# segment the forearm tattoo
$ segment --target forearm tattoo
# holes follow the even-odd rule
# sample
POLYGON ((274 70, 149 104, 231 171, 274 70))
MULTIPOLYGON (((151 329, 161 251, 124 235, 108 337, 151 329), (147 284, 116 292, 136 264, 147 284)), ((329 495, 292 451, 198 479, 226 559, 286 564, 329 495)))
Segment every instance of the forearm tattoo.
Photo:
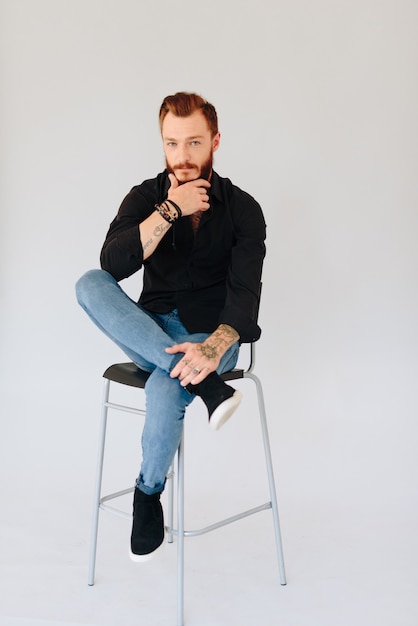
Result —
POLYGON ((170 224, 168 223, 164 224, 161 224, 156 227, 153 232, 154 236, 157 237, 161 236, 165 232, 170 228, 170 224))
POLYGON ((154 237, 152 237, 146 241, 143 245, 143 251, 147 250, 150 246, 152 246, 154 242, 154 238, 162 237, 166 231, 170 229, 170 224, 168 223, 164 223, 166 224, 161 224, 155 227, 154 231, 153 232, 154 237))
POLYGON ((233 343, 239 339, 239 335, 235 329, 230 326, 226 324, 221 324, 215 333, 222 333, 226 337, 233 343))
POLYGON ((152 245, 153 240, 152 238, 147 241, 147 242, 143 244, 143 249, 144 251, 152 245))

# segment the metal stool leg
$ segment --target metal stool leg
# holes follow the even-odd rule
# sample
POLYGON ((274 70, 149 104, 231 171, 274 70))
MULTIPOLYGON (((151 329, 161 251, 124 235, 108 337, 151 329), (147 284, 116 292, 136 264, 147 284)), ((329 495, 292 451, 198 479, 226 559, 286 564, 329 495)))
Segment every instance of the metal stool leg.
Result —
POLYGON ((184 620, 184 431, 177 451, 178 463, 177 504, 177 537, 178 541, 177 552, 177 569, 178 573, 177 588, 177 626, 183 626, 184 620))
POLYGON ((167 526, 167 539, 168 543, 173 543, 173 533, 174 511, 174 462, 170 468, 167 478, 169 482, 167 486, 168 505, 167 526))
POLYGON ((97 462, 96 481, 94 497, 94 507, 91 534, 90 555, 89 564, 88 585, 93 587, 94 583, 97 543, 99 515, 100 509, 100 502, 103 468, 103 466, 107 420, 109 392, 110 380, 105 380, 104 386, 102 408, 102 413, 99 440, 99 445, 97 462))
POLYGON ((252 379, 256 386, 263 440, 265 455, 265 459, 269 485, 272 512, 276 543, 276 548, 279 567, 281 585, 287 585, 285 570, 283 550, 280 528, 277 499, 275 484, 270 446, 267 423, 263 392, 261 383, 258 377, 252 373, 247 373, 246 377, 252 379))

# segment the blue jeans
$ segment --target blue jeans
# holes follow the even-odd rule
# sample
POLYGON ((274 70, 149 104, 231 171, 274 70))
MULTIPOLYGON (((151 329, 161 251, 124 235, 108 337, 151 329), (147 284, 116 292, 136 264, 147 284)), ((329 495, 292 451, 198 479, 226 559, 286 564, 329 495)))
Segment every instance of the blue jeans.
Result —
MULTIPOLYGON (((146 416, 142 436, 142 463, 136 485, 145 493, 149 495, 163 491, 167 474, 181 439, 185 409, 195 397, 180 385, 179 378, 170 378, 169 373, 181 358, 183 354, 169 355, 164 348, 188 341, 198 343, 202 342, 210 335, 206 333, 190 334, 183 326, 176 310, 163 314, 151 313, 129 298, 112 276, 104 270, 91 270, 82 276, 76 284, 77 300, 98 328, 120 347, 123 351, 138 367, 151 373, 145 385, 146 403, 146 416)), ((216 372, 220 373, 234 369, 238 358, 239 345, 237 341, 223 356, 216 372)))

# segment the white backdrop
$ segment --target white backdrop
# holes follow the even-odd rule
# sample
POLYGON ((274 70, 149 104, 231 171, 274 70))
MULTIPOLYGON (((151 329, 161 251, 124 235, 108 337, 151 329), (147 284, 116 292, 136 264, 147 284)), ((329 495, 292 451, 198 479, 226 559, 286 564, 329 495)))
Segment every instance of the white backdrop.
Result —
MULTIPOLYGON (((281 1, 144 2, 132 0, 4 0, 0 2, 1 90, 0 283, 1 311, 1 422, 2 506, 11 521, 17 492, 43 500, 78 497, 87 520, 93 478, 102 371, 122 355, 90 323, 74 300, 74 283, 85 270, 98 266, 98 254, 108 226, 128 189, 164 168, 157 116, 162 97, 179 90, 197 91, 217 106, 222 140, 214 167, 254 196, 264 208, 268 231, 257 370, 265 384, 284 535, 290 556, 313 523, 336 531, 348 519, 356 542, 360 536, 387 548, 387 523, 401 530, 402 541, 392 542, 389 561, 399 574, 408 555, 416 554, 417 492, 417 236, 417 4, 409 0, 281 1)), ((251 471, 252 430, 230 426, 247 452, 247 486, 256 491, 259 479, 251 471)), ((194 472, 191 489, 214 490, 210 471, 194 472)), ((139 293, 140 277, 125 282, 133 294, 139 293)), ((199 455, 208 443, 203 430, 196 443, 199 455)), ((130 472, 140 463, 134 455, 130 472)))

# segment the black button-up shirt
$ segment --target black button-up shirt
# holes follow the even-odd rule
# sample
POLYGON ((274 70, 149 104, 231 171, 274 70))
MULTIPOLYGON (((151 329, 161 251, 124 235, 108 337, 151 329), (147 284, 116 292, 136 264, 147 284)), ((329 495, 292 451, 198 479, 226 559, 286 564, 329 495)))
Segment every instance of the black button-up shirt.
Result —
POLYGON ((189 332, 213 332, 219 324, 228 324, 238 332, 241 342, 250 342, 258 339, 261 332, 257 323, 258 305, 263 261, 265 254, 266 227, 261 207, 251 196, 232 184, 230 180, 213 173, 209 195, 210 208, 203 213, 197 232, 193 233, 190 219, 186 216, 176 220, 150 257, 144 261, 138 226, 155 210, 155 204, 163 202, 167 195, 170 184, 166 170, 155 178, 146 181, 131 190, 123 201, 116 217, 111 224, 101 252, 101 266, 115 277, 118 281, 131 275, 143 266, 143 289, 138 303, 150 311, 162 313, 177 309, 184 325, 189 332))

